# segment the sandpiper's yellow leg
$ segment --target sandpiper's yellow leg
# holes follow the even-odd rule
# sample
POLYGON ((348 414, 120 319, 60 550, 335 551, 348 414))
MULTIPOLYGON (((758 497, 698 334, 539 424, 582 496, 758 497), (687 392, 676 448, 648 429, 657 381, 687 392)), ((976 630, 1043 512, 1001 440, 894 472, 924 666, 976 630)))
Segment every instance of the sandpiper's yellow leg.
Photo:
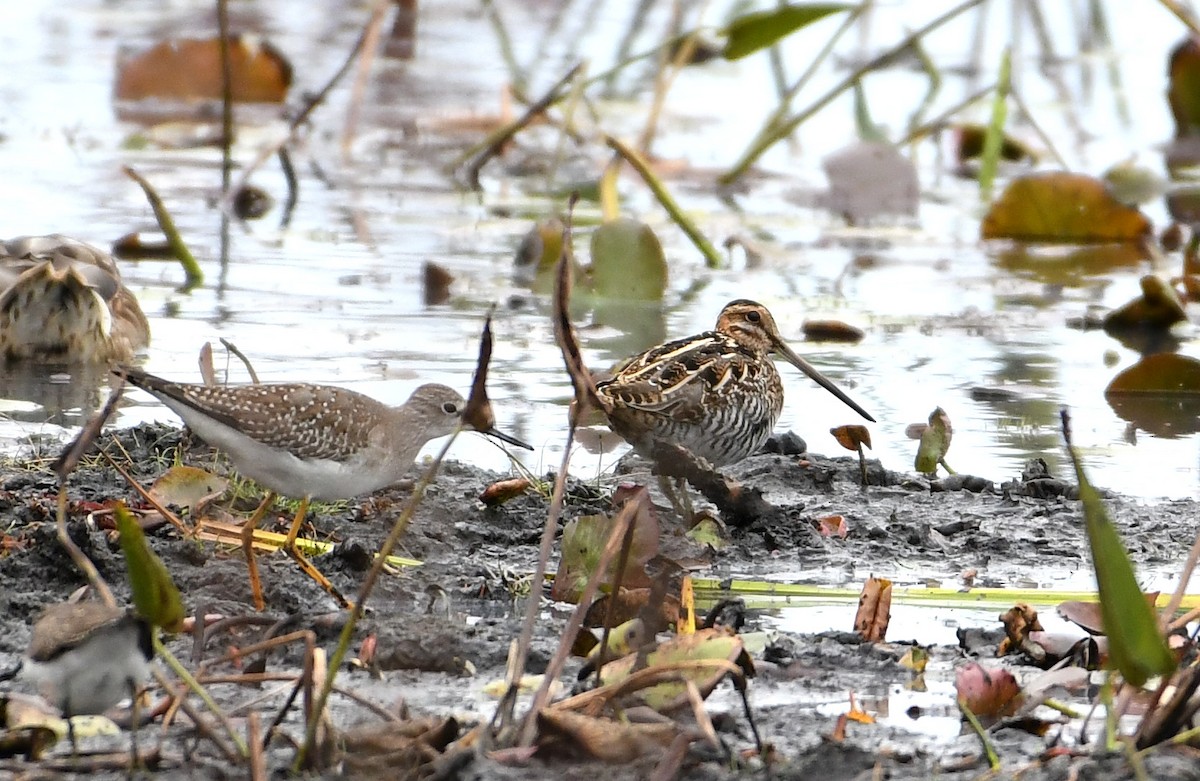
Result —
POLYGON ((242 546, 248 567, 249 579, 256 611, 262 612, 265 608, 265 601, 262 594, 261 580, 257 566, 255 554, 253 547, 254 534, 267 511, 276 498, 276 493, 268 491, 262 502, 253 514, 242 526, 241 537, 242 546))
POLYGON ((302 500, 300 506, 291 526, 283 548, 302 570, 336 600, 341 607, 349 609, 353 607, 353 603, 346 599, 340 592, 296 547, 295 542, 308 510, 310 498, 306 496, 302 500))

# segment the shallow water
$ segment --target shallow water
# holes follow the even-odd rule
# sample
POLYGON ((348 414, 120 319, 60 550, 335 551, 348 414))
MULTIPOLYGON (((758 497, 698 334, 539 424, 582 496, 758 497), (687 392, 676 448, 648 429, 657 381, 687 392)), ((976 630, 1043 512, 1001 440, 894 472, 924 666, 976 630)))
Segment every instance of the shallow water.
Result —
MULTIPOLYGON (((14 5, 0 37, 0 91, 9 110, 0 119, 0 158, 11 192, 0 225, 3 235, 62 232, 102 245, 132 229, 153 229, 153 216, 120 166, 131 164, 158 186, 207 273, 206 285, 188 294, 177 292, 181 270, 163 262, 122 264, 153 325, 146 369, 178 379, 195 380, 199 345, 225 337, 248 355, 264 380, 306 379, 349 386, 397 404, 421 381, 468 388, 484 312, 498 301, 491 391, 501 426, 537 446, 523 461, 540 472, 560 463, 569 390, 547 316, 549 304, 516 287, 509 276, 513 251, 534 217, 563 209, 563 200, 537 197, 547 178, 506 174, 509 164, 550 154, 558 142, 544 129, 484 171, 483 196, 457 191, 442 167, 480 136, 448 129, 451 120, 496 114, 507 74, 491 27, 473 2, 424 6, 416 61, 376 61, 360 131, 347 161, 339 148, 349 90, 344 84, 314 116, 314 132, 294 156, 301 180, 300 203, 289 230, 278 231, 278 208, 260 222, 232 228, 229 265, 219 266, 218 214, 209 204, 219 183, 215 151, 129 151, 124 142, 140 128, 116 120, 110 96, 114 62, 121 47, 142 47, 162 34, 211 30, 210 3, 45 2, 14 5), (420 269, 430 259, 456 275, 448 305, 423 304, 420 269)), ((761 267, 710 272, 637 181, 624 179, 625 209, 655 226, 671 260, 671 284, 663 311, 583 313, 577 320, 590 363, 597 369, 663 338, 707 329, 727 299, 750 296, 767 304, 798 351, 839 383, 881 422, 872 428, 875 456, 894 469, 911 465, 916 446, 903 432, 940 404, 954 421, 955 439, 948 460, 956 469, 998 479, 1014 476, 1028 457, 1044 456, 1061 472, 1057 407, 1071 405, 1076 438, 1099 485, 1145 498, 1198 496, 1196 436, 1158 437, 1131 429, 1104 400, 1103 387, 1137 356, 1102 333, 1069 330, 1064 322, 1093 304, 1116 305, 1133 296, 1146 264, 1055 274, 1044 260, 1016 265, 976 241, 980 209, 975 185, 939 172, 935 143, 914 147, 924 190, 919 225, 854 231, 808 202, 825 186, 819 160, 854 137, 851 102, 846 97, 762 161, 774 174, 737 199, 740 214, 718 199, 703 175, 668 182, 715 244, 734 232, 760 236, 767 257, 761 267), (802 323, 807 317, 838 317, 866 328, 867 339, 855 346, 799 343, 802 323), (975 388, 1012 390, 1017 400, 976 402, 975 388)), ((1163 94, 1166 51, 1180 34, 1179 24, 1157 7, 1131 18, 1129 0, 1109 3, 1133 125, 1121 126, 1099 57, 1091 99, 1082 98, 1080 61, 1069 61, 1062 72, 1081 123, 1096 138, 1079 146, 1067 113, 1035 66, 1037 51, 1025 29, 1015 68, 1022 97, 1072 166, 1093 174, 1136 151, 1145 165, 1160 166, 1152 146, 1172 133, 1163 94)), ((762 55, 687 71, 671 92, 655 152, 704 169, 730 164, 771 106, 771 79, 762 55)), ((316 90, 339 65, 367 14, 367 4, 257 2, 235 5, 238 28, 257 26, 294 61, 298 90, 316 90)), ((605 68, 626 25, 627 3, 567 6, 560 32, 545 38, 544 7, 514 2, 499 5, 520 62, 539 61, 531 93, 537 95, 582 53, 591 57, 591 73, 605 68)), ((41 432, 67 436, 95 395, 74 381, 6 391, 0 401, 0 445, 9 450, 41 432)), ((837 449, 826 429, 858 417, 784 364, 787 401, 779 429, 795 429, 819 453, 837 449)), ((895 137, 927 83, 905 67, 866 80, 872 116, 895 137)), ((857 41, 869 55, 891 42, 892 31, 931 18, 937 9, 911 3, 885 6, 857 41)), ((963 23, 930 39, 937 60, 958 65, 970 51, 970 24, 963 23)), ((631 136, 643 122, 644 102, 608 104, 605 129, 631 136)), ((501 469, 506 456, 475 436, 456 444, 454 457, 501 469)), ((244 163, 283 126, 269 122, 242 130, 235 154, 244 163)), ((171 417, 142 393, 133 393, 117 424, 171 417)), ((791 73, 837 22, 827 21, 798 37, 790 49, 791 73)), ((602 472, 617 456, 579 451, 570 463, 581 477, 602 472)), ((1009 21, 995 12, 981 63, 996 63, 1009 21)), ((946 107, 974 88, 948 72, 937 104, 946 107)), ((281 199, 285 185, 276 165, 268 164, 253 181, 281 199)), ((606 157, 592 149, 568 168, 595 177, 606 157)), ((839 71, 801 93, 800 107, 842 75, 839 71)), ((1068 51, 1065 20, 1051 20, 1061 52, 1068 51)), ((1161 204, 1146 209, 1160 228, 1166 221, 1161 204)), ((718 24, 726 4, 716 4, 707 21, 718 24)), ((230 377, 247 378, 235 358, 230 377)))

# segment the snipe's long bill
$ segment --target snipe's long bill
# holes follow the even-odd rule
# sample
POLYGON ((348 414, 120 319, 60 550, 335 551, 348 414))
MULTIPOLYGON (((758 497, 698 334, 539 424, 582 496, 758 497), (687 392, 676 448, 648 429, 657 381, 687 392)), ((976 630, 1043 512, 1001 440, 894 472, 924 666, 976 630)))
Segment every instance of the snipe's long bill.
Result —
POLYGON ((776 352, 869 421, 874 418, 785 343, 769 310, 754 301, 739 299, 724 306, 713 330, 660 345, 633 357, 613 378, 597 384, 598 393, 610 403, 609 424, 642 455, 651 458, 658 445, 679 445, 716 467, 734 463, 758 451, 769 436, 781 412, 783 403, 783 384, 770 354, 776 352))
MULTIPOLYGON (((283 547, 301 567, 343 605, 350 604, 294 546, 310 499, 347 499, 374 492, 396 482, 408 471, 422 447, 429 441, 450 434, 461 425, 466 402, 458 392, 444 385, 429 384, 418 387, 406 403, 394 408, 357 392, 338 387, 300 383, 268 384, 212 387, 168 381, 134 368, 123 368, 115 372, 158 398, 208 443, 223 450, 240 473, 257 481, 271 493, 243 528, 243 546, 247 556, 256 606, 261 610, 264 605, 252 550, 253 532, 276 493, 303 499, 283 547)), ((493 428, 480 432, 522 448, 532 447, 493 428)))

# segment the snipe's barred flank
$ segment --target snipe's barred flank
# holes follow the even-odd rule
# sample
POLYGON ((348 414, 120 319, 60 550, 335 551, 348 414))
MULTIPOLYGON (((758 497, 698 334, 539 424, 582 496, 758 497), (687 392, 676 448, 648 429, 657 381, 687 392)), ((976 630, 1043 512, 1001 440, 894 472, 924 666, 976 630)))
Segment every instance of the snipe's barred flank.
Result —
POLYGON ((776 352, 871 422, 874 418, 801 357, 795 354, 782 339, 770 311, 756 302, 740 299, 725 305, 713 330, 660 345, 635 356, 611 379, 598 383, 597 391, 611 403, 610 426, 644 456, 651 457, 657 445, 679 445, 716 467, 734 463, 758 451, 769 436, 781 412, 783 403, 783 385, 770 354, 776 352))

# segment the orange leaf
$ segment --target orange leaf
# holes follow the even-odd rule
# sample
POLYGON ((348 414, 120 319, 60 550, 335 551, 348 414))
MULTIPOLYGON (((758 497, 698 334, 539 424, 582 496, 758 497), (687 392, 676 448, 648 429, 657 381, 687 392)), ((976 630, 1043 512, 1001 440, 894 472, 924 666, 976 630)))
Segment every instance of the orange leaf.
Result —
POLYGON ((871 576, 866 582, 860 595, 859 606, 854 621, 854 629, 866 642, 880 642, 884 640, 890 618, 890 607, 892 592, 892 581, 871 576))
MULTIPOLYGON (((162 41, 146 51, 125 60, 120 64, 115 93, 117 99, 134 101, 152 98, 163 100, 220 100, 222 95, 222 73, 219 38, 162 41)), ((239 36, 230 40, 231 89, 234 101, 252 103, 282 103, 286 98, 292 77, 291 65, 276 48, 247 36, 239 36)))
POLYGON ((993 203, 982 223, 981 237, 985 239, 1004 238, 1025 241, 1076 243, 1096 243, 1134 241, 1143 238, 1151 229, 1151 223, 1138 209, 1123 205, 1114 199, 1103 182, 1091 176, 1061 172, 1025 175, 1012 181, 998 200, 993 203))
POLYGON ((831 537, 836 536, 844 539, 848 533, 848 527, 844 517, 840 515, 831 515, 817 519, 817 528, 820 535, 824 537, 831 537))
POLYGON ((871 440, 869 430, 865 425, 849 424, 831 428, 830 432, 842 447, 851 451, 857 451, 861 445, 871 449, 871 440))

